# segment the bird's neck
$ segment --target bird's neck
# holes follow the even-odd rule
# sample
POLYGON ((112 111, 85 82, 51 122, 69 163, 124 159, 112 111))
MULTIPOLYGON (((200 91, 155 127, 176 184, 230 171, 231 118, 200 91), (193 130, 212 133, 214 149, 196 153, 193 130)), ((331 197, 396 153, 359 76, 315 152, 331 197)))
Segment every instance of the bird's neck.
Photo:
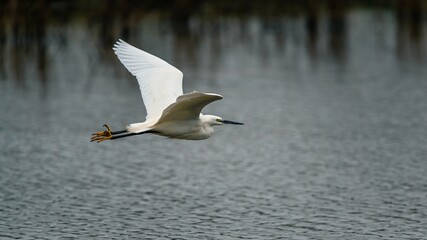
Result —
POLYGON ((211 118, 210 117, 206 115, 200 114, 200 121, 202 125, 202 128, 204 132, 210 134, 210 135, 213 134, 214 130, 211 118))
POLYGON ((204 133, 210 136, 214 133, 214 128, 211 124, 207 123, 205 123, 204 125, 203 123, 203 128, 202 128, 204 133))

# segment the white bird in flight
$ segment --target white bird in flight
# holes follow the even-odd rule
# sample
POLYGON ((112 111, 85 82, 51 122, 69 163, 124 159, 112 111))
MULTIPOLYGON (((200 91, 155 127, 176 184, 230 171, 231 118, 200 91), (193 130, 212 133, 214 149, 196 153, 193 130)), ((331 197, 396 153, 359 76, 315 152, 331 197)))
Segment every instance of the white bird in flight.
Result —
POLYGON ((221 117, 213 115, 205 115, 201 113, 202 109, 211 102, 222 99, 221 95, 213 93, 194 92, 183 94, 182 85, 183 73, 179 70, 165 61, 133 46, 120 39, 114 45, 113 50, 121 62, 137 79, 147 114, 145 122, 129 124, 125 130, 117 131, 112 131, 108 125, 104 124, 107 130, 92 134, 91 141, 101 142, 105 140, 111 140, 148 133, 164 136, 177 139, 198 140, 207 139, 213 134, 214 130, 213 126, 218 125, 229 124, 244 125, 241 123, 222 119, 221 117))

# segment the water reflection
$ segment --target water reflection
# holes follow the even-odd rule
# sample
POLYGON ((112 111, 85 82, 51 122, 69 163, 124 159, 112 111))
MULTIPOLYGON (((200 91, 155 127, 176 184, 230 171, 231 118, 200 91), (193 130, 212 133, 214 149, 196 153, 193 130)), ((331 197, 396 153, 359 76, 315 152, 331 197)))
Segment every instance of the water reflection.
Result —
POLYGON ((319 6, 319 2, 317 1, 309 1, 309 3, 305 6, 307 6, 306 13, 305 26, 307 33, 307 46, 306 46, 308 54, 314 59, 316 59, 318 54, 317 44, 319 37, 319 28, 320 14, 318 10, 319 6))
POLYGON ((397 56, 403 60, 407 58, 413 58, 420 59, 425 54, 425 50, 423 44, 423 27, 424 29, 423 20, 423 16, 426 12, 426 5, 425 1, 416 1, 412 0, 410 1, 398 1, 396 9, 396 24, 397 32, 396 30, 397 46, 397 56))
POLYGON ((260 1, 254 1, 249 4, 228 3, 227 1, 174 1, 171 7, 168 1, 141 2, 129 1, 116 1, 100 2, 95 6, 89 3, 47 0, 31 1, 2 0, 1 4, 0 59, 0 75, 2 80, 12 80, 20 87, 25 89, 28 81, 38 80, 45 95, 51 76, 51 63, 56 52, 49 52, 49 46, 57 46, 56 51, 62 51, 68 47, 70 39, 78 39, 96 50, 86 52, 89 63, 89 74, 94 74, 94 63, 113 63, 114 56, 111 52, 111 45, 116 39, 121 38, 134 42, 143 42, 147 45, 159 38, 167 38, 171 45, 172 57, 181 57, 196 68, 200 66, 199 61, 207 61, 214 75, 224 49, 241 45, 256 51, 263 64, 268 64, 269 54, 289 54, 289 41, 292 48, 298 47, 302 41, 306 53, 313 62, 323 61, 324 57, 333 59, 339 65, 344 66, 348 60, 349 34, 352 30, 348 20, 351 10, 357 10, 363 7, 374 8, 379 12, 394 9, 395 23, 390 23, 395 29, 396 55, 398 59, 424 60, 425 48, 423 16, 426 10, 426 4, 420 0, 367 3, 363 1, 319 1, 309 0, 302 3, 295 1, 269 1, 268 5, 260 1), (84 37, 76 37, 77 31, 83 31, 84 37))
POLYGON ((44 11, 44 4, 40 1, 36 1, 31 8, 26 9, 30 12, 22 13, 18 1, 10 1, 7 3, 2 3, 3 9, 1 20, 1 35, 0 48, 4 51, 1 55, 1 61, 2 65, 1 72, 4 76, 3 79, 15 79, 19 87, 25 87, 25 77, 27 70, 32 66, 29 64, 35 64, 35 73, 31 73, 32 78, 36 77, 40 82, 45 90, 48 79, 48 57, 46 51, 47 37, 47 27, 49 23, 48 15, 44 11), (21 14, 27 14, 32 17, 25 17, 21 14), (9 74, 7 70, 11 71, 9 74))
POLYGON ((347 10, 347 6, 344 1, 331 1, 328 5, 328 10, 329 14, 328 19, 328 23, 329 49, 332 55, 337 61, 341 62, 345 61, 346 55, 346 51, 347 47, 346 45, 347 41, 346 37, 347 33, 347 28, 348 28, 346 20, 347 10))

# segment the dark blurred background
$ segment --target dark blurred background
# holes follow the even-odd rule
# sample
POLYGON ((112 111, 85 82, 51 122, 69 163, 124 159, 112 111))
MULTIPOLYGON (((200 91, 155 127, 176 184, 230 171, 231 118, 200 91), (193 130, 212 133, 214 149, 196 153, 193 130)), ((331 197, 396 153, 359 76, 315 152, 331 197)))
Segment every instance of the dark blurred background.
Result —
POLYGON ((88 46, 95 47, 95 53, 102 59, 111 58, 111 46, 119 37, 133 43, 140 39, 146 28, 156 27, 160 36, 174 34, 173 44, 180 50, 191 56, 203 46, 204 36, 209 36, 213 52, 221 51, 221 47, 214 44, 242 44, 249 42, 257 42, 255 47, 260 48, 270 36, 279 50, 284 48, 287 41, 291 41, 297 30, 297 41, 304 46, 305 50, 314 61, 322 54, 327 54, 341 64, 345 64, 348 58, 349 36, 349 15, 355 12, 364 10, 373 12, 369 19, 376 27, 362 33, 369 35, 379 35, 380 43, 385 46, 391 41, 395 42, 393 49, 396 58, 403 61, 410 59, 418 61, 425 61, 426 50, 425 41, 425 26, 427 6, 426 2, 421 0, 378 0, 374 1, 354 0, 287 0, 245 1, 241 0, 231 1, 188 0, 174 1, 136 1, 129 0, 85 1, 38 0, 30 1, 2 0, 0 11, 0 75, 2 80, 16 80, 19 84, 25 77, 26 65, 32 62, 36 65, 36 75, 43 85, 49 78, 48 69, 53 53, 48 52, 48 46, 57 46, 58 50, 65 49, 73 39, 69 35, 75 35, 73 27, 80 26, 86 29, 85 34, 90 35, 88 46), (385 36, 382 28, 385 21, 393 21, 393 36, 385 36), (144 22, 156 22, 146 27, 141 27, 144 22))
POLYGON ((427 0, 262 0, 178 0, 137 1, 133 0, 0 0, 0 239, 319 239, 424 239, 427 235, 427 0), (120 38, 165 60, 184 72, 184 92, 195 90, 222 94, 224 99, 206 106, 204 112, 246 123, 240 127, 220 127, 210 139, 203 141, 178 141, 147 135, 96 144, 89 142, 90 133, 101 130, 105 122, 115 130, 123 129, 126 124, 144 121, 145 114, 137 83, 113 54, 112 45, 120 38))

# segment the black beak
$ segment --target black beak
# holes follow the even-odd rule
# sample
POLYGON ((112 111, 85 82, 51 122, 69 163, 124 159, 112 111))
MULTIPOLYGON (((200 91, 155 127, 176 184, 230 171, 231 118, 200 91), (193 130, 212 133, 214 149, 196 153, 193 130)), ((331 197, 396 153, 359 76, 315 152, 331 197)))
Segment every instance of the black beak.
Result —
POLYGON ((237 122, 228 120, 222 120, 222 123, 227 124, 240 125, 244 125, 244 123, 237 122))

